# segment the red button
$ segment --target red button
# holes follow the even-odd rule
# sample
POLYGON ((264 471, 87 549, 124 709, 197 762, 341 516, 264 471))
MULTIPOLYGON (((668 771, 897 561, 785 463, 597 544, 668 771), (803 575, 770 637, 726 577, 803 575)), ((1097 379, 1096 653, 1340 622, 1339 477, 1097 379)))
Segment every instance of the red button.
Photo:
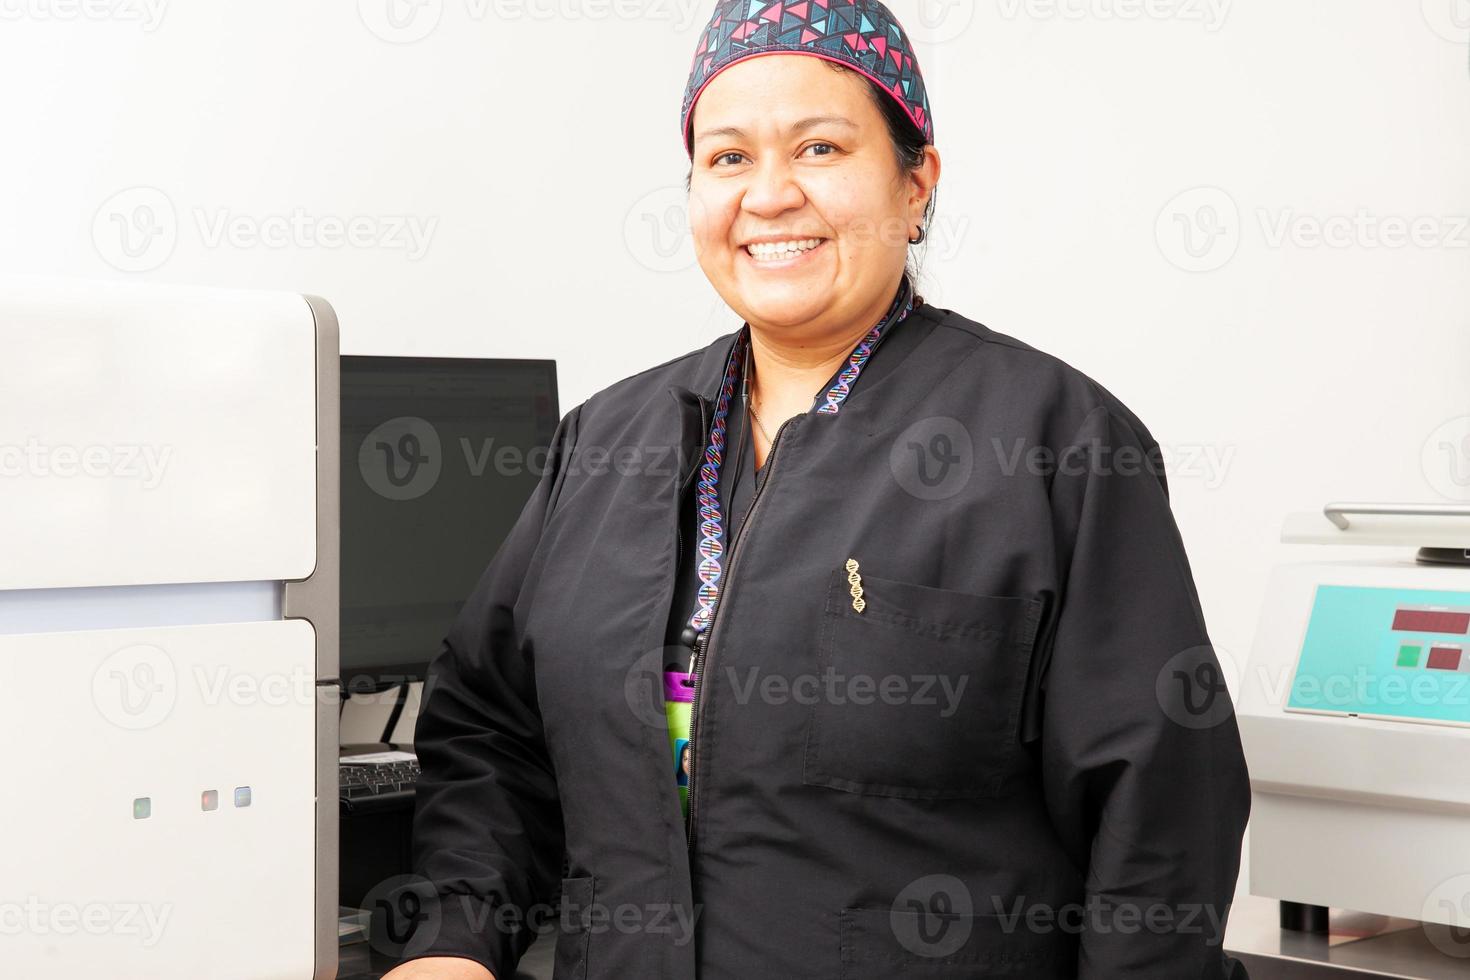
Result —
POLYGON ((1432 669, 1457 670, 1459 665, 1461 654, 1461 648, 1443 647, 1433 647, 1430 652, 1426 666, 1432 669))

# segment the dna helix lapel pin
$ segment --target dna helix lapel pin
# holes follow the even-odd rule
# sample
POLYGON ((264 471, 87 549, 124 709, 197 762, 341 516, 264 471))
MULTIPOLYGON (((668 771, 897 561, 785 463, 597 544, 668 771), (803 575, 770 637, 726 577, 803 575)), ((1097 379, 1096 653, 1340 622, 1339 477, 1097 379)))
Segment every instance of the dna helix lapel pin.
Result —
POLYGON ((865 607, 866 603, 863 597, 863 589, 859 569, 859 563, 851 557, 845 562, 845 568, 848 573, 849 590, 852 597, 852 607, 856 612, 861 613, 865 607))

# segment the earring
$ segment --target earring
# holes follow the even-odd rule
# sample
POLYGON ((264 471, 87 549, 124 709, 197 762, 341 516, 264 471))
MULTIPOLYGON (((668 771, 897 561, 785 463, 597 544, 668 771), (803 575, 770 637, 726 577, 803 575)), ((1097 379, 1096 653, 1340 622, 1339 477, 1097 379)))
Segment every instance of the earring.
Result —
POLYGON ((913 245, 922 243, 926 237, 926 231, 921 225, 918 229, 918 237, 908 239, 909 244, 913 245))

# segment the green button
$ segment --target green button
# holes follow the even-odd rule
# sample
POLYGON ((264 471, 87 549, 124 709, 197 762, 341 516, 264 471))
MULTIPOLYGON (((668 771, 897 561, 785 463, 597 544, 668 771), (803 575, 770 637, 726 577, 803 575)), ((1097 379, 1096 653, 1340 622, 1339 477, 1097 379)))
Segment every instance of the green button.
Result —
POLYGON ((1400 647, 1397 663, 1398 666, 1418 667, 1419 661, 1422 648, 1415 645, 1405 645, 1400 647))

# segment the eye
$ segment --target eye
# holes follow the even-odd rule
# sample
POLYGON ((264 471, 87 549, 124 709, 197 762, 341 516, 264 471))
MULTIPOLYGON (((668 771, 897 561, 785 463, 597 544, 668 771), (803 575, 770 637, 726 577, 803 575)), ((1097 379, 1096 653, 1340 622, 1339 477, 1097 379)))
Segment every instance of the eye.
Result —
POLYGON ((714 165, 718 166, 722 160, 732 157, 743 157, 743 155, 736 151, 729 151, 718 156, 712 161, 714 165))
MULTIPOLYGON (((803 152, 814 149, 821 148, 825 148, 835 153, 838 149, 830 143, 818 142, 809 145, 803 148, 803 152)), ((832 155, 827 153, 817 155, 821 156, 832 155)))

